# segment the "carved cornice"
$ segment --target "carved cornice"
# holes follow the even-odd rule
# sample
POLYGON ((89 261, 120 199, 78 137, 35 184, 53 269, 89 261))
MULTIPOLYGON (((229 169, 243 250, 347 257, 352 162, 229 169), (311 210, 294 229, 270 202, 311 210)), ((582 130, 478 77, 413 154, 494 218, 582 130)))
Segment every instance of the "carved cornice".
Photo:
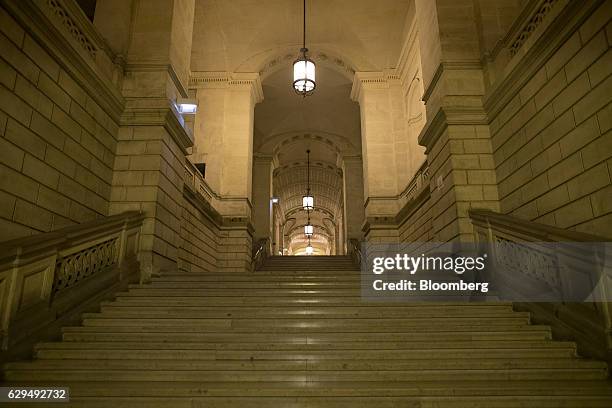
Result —
POLYGON ((437 112, 431 120, 427 122, 418 139, 419 144, 426 147, 426 154, 430 152, 433 147, 448 125, 463 125, 467 124, 482 125, 488 124, 488 118, 485 110, 481 107, 458 107, 440 107, 437 112))
POLYGON ((255 104, 262 102, 264 98, 262 85, 259 73, 243 73, 221 72, 215 72, 201 71, 199 72, 192 72, 191 75, 189 87, 197 89, 222 89, 226 88, 249 91, 251 92, 252 99, 255 104))
POLYGON ((167 61, 128 61, 125 65, 125 72, 166 72, 169 76, 182 97, 187 97, 188 93, 186 87, 181 81, 173 65, 167 61))
POLYGON ((126 108, 121 116, 120 126, 161 126, 165 128, 184 153, 187 154, 187 148, 193 146, 194 141, 192 135, 183 127, 182 119, 170 101, 164 100, 159 103, 153 103, 149 98, 144 98, 145 107, 140 104, 143 100, 143 98, 128 98, 126 108))
POLYGON ((438 85, 445 71, 449 71, 482 70, 482 64, 480 60, 466 60, 464 61, 442 61, 438 66, 431 80, 427 85, 424 92, 422 100, 426 103, 435 89, 438 85))
POLYGON ((383 70, 385 71, 371 72, 356 72, 354 76, 353 83, 350 96, 353 101, 359 102, 364 90, 373 89, 388 89, 392 83, 399 84, 400 78, 398 74, 393 70, 383 70))

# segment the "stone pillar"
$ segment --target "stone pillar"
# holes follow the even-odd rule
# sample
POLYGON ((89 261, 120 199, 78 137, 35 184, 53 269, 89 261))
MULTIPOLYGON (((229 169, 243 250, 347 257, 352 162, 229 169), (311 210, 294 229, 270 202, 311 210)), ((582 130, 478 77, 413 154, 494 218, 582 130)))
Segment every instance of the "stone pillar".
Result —
POLYGON ((426 147, 430 171, 433 230, 435 240, 473 240, 472 226, 467 213, 470 208, 483 208, 499 210, 498 196, 487 116, 482 104, 482 97, 485 90, 475 15, 474 2, 470 0, 416 0, 416 7, 425 91, 424 96, 428 120, 419 138, 419 143, 426 147))
POLYGON ((360 156, 345 156, 343 159, 343 171, 344 195, 344 226, 345 233, 343 238, 362 240, 362 227, 365 219, 364 204, 364 190, 363 163, 360 156))
POLYGON ((253 163, 253 222, 255 233, 255 241, 269 237, 271 244, 273 240, 272 225, 272 212, 273 206, 271 201, 272 193, 272 173, 273 169, 271 156, 256 156, 253 163))
POLYGON ((398 154, 402 155, 402 146, 405 146, 407 125, 401 81, 394 73, 386 72, 359 72, 355 74, 351 95, 352 99, 359 102, 361 115, 363 182, 366 224, 365 225, 365 240, 380 242, 395 242, 398 238, 397 229, 394 223, 399 207, 398 195, 400 187, 398 183, 399 177, 405 166, 398 162, 398 154))
POLYGON ((183 126, 183 120, 174 107, 176 97, 187 95, 194 11, 194 0, 157 0, 149 2, 136 2, 134 12, 124 80, 122 90, 126 103, 119 132, 111 195, 110 213, 114 214, 129 210, 142 210, 146 216, 141 237, 141 261, 146 273, 153 274, 177 268, 177 250, 180 245, 181 210, 183 195, 183 179, 186 149, 192 145, 192 138, 183 126))
POLYGON ((258 73, 193 72, 191 85, 196 91, 199 107, 194 126, 195 144, 192 157, 193 162, 202 162, 206 164, 206 181, 219 197, 217 209, 223 217, 224 223, 219 251, 219 268, 227 270, 244 270, 250 268, 253 235, 252 216, 253 127, 255 105, 263 100, 263 93, 258 73))

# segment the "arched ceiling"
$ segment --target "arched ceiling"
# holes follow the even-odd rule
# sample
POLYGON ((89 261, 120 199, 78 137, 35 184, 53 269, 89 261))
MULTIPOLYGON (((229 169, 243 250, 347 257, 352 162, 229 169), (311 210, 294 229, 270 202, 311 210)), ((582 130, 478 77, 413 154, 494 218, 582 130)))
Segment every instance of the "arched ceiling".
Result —
MULTIPOLYGON (((317 87, 313 95, 305 98, 299 96, 293 91, 291 61, 286 66, 270 75, 263 81, 264 101, 255 107, 255 124, 254 149, 257 153, 268 154, 277 154, 279 150, 286 156, 286 160, 295 160, 302 157, 308 143, 302 143, 293 136, 309 134, 314 141, 327 143, 323 150, 331 152, 335 150, 349 154, 358 154, 361 150, 361 140, 359 106, 349 98, 353 83, 335 69, 317 65, 317 87), (289 154, 289 150, 296 150, 298 155, 289 154), (290 140, 294 146, 287 145, 290 140)), ((313 157, 320 160, 331 159, 320 156, 313 149, 313 157)), ((335 157, 330 163, 336 164, 335 157)))
MULTIPOLYGON (((302 42, 302 0, 200 0, 196 1, 191 70, 199 71, 259 72, 270 61, 292 49, 297 53, 302 42)), ((313 52, 323 52, 342 58, 346 64, 360 71, 380 70, 393 67, 399 56, 403 31, 411 0, 308 0, 307 45, 313 52)))
MULTIPOLYGON (((332 218, 337 216, 341 212, 342 194, 342 176, 340 170, 324 164, 315 162, 311 164, 310 183, 311 191, 315 201, 315 213, 320 213, 332 218)), ((304 212, 302 208, 302 198, 306 191, 307 185, 307 167, 304 162, 296 166, 287 166, 275 170, 273 179, 274 195, 280 199, 279 203, 282 213, 288 218, 304 212)))

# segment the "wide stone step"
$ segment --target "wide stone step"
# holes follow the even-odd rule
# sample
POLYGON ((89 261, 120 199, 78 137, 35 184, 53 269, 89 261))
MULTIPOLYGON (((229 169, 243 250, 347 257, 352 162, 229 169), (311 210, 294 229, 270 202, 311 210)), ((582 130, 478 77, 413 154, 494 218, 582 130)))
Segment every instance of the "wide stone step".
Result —
POLYGON ((210 296, 186 295, 181 291, 180 295, 174 291, 172 295, 162 294, 137 292, 133 290, 129 292, 121 292, 116 295, 117 302, 146 302, 157 305, 166 305, 221 306, 232 305, 267 306, 284 305, 308 307, 313 306, 327 306, 366 307, 370 308, 396 306, 419 308, 424 305, 433 307, 442 306, 455 306, 464 307, 468 309, 492 305, 499 306, 510 306, 510 303, 494 302, 471 303, 425 302, 364 302, 360 296, 334 297, 328 297, 278 296, 272 297, 243 295, 245 296, 210 296))
POLYGON ((286 342, 267 341, 223 342, 219 343, 207 340, 186 342, 164 342, 160 339, 150 339, 150 341, 123 341, 116 339, 112 341, 71 341, 47 343, 40 343, 36 346, 36 350, 85 350, 89 349, 108 350, 128 350, 187 351, 194 350, 198 351, 241 352, 251 353, 260 351, 271 352, 284 352, 288 351, 304 353, 328 351, 332 353, 357 351, 362 352, 396 352, 401 353, 406 351, 424 352, 442 350, 456 350, 460 352, 464 350, 472 350, 476 353, 499 352, 516 350, 523 351, 553 351, 575 355, 576 349, 575 343, 569 342, 542 340, 465 340, 409 341, 398 342, 390 341, 369 342, 357 341, 345 341, 331 342, 318 336, 309 336, 305 339, 292 337, 286 342))
MULTIPOLYGON (((314 289, 355 289, 359 286, 353 282, 338 282, 334 281, 328 282, 260 282, 253 281, 235 282, 174 282, 154 281, 146 287, 155 288, 159 288, 182 289, 186 288, 193 289, 232 289, 243 290, 262 289, 266 288, 271 289, 285 288, 292 289, 303 289, 307 290, 314 289)), ((136 288, 142 288, 142 285, 129 285, 129 289, 136 288)))
POLYGON ((82 324, 86 327, 98 326, 103 327, 143 328, 152 329, 156 328, 165 330, 170 329, 183 332, 192 331, 217 331, 250 332, 258 333, 263 330, 269 332, 326 332, 330 331, 353 332, 402 332, 415 330, 431 332, 448 331, 457 331, 462 332, 476 330, 484 331, 507 330, 537 330, 539 326, 528 326, 528 317, 517 317, 512 314, 495 318, 487 317, 457 317, 453 318, 441 317, 395 319, 391 318, 351 318, 331 319, 316 317, 306 319, 284 318, 215 318, 141 317, 117 317, 100 313, 84 313, 82 324))
MULTIPOLYGON (((205 393, 208 396, 283 396, 332 396, 336 397, 367 396, 371 397, 390 396, 479 396, 483 395, 494 396, 582 396, 586 395, 597 396, 611 396, 611 389, 602 381, 559 381, 552 384, 548 382, 516 381, 493 381, 479 382, 456 380, 449 382, 438 381, 428 382, 416 380, 391 382, 363 381, 350 383, 342 382, 317 382, 315 386, 305 382, 250 382, 246 383, 213 381, 209 382, 180 382, 164 381, 156 382, 153 388, 149 383, 133 381, 128 383, 110 382, 92 382, 84 381, 76 382, 71 388, 71 396, 76 397, 94 396, 125 397, 142 395, 144 389, 150 396, 163 397, 198 397, 205 393)), ((7 385, 17 385, 20 383, 7 383, 7 385)))
POLYGON ((561 359, 575 357, 575 349, 571 347, 565 348, 537 348, 533 349, 519 348, 480 349, 476 348, 452 349, 404 349, 396 348, 387 350, 373 349, 340 350, 326 351, 310 351, 297 348, 291 351, 273 350, 269 351, 249 350, 217 350, 213 348, 201 350, 187 348, 183 349, 146 349, 138 344, 120 349, 110 349, 102 347, 99 342, 86 348, 55 348, 38 346, 36 350, 36 358, 41 359, 78 360, 114 359, 131 360, 260 360, 333 360, 343 359, 348 360, 401 360, 424 359, 491 359, 495 358, 512 359, 561 359))
MULTIPOLYGON (((192 397, 145 397, 139 396, 130 398, 118 397, 101 397, 89 397, 71 398, 70 408, 191 408, 195 407, 218 408, 251 408, 272 407, 295 408, 352 408, 356 406, 366 408, 393 408, 404 407, 427 408, 475 408, 479 407, 488 408, 515 408, 519 406, 525 408, 610 408, 611 397, 562 396, 553 398, 541 396, 456 397, 304 397, 210 397, 206 396, 192 397)), ((5 406, 19 408, 40 407, 40 403, 19 403, 5 406)))
POLYGON ((168 360, 164 359, 140 360, 107 359, 43 360, 5 363, 4 369, 8 371, 29 370, 85 370, 89 369, 102 370, 164 370, 231 371, 331 371, 348 372, 372 370, 381 372, 415 370, 509 370, 540 369, 579 370, 593 370, 606 372, 607 366, 604 362, 576 359, 525 359, 499 358, 489 359, 481 358, 473 359, 469 358, 465 359, 448 358, 446 359, 434 359, 358 360, 342 359, 310 360, 306 359, 278 360, 168 360))
MULTIPOLYGON (((518 407, 529 408, 609 408, 612 400, 609 396, 558 396, 560 397, 511 395, 507 396, 463 397, 455 396, 441 397, 435 396, 419 397, 356 397, 352 396, 340 397, 283 397, 238 397, 234 396, 214 397, 207 396, 189 397, 149 397, 137 396, 129 398, 121 397, 108 398, 104 396, 71 398, 70 408, 201 408, 251 408, 272 407, 295 408, 396 408, 400 407, 429 408, 514 408, 518 407)), ((7 406, 21 408, 40 407, 40 403, 19 403, 7 406)))
POLYGON ((224 332, 217 333, 209 331, 197 332, 180 332, 172 328, 162 331, 158 329, 149 330, 141 328, 136 329, 127 327, 66 327, 62 329, 64 341, 143 341, 166 342, 259 343, 291 343, 296 344, 325 343, 331 347, 335 344, 344 343, 370 343, 372 348, 385 345, 381 343, 397 343, 414 341, 435 343, 439 341, 446 343, 450 341, 485 341, 489 340, 500 341, 520 340, 533 341, 550 339, 550 329, 546 327, 527 326, 521 330, 500 330, 466 331, 409 331, 401 333, 389 332, 345 332, 331 333, 327 331, 305 335, 300 333, 293 334, 284 332, 263 334, 259 333, 239 332, 230 333, 224 332))
POLYGON ((331 275, 327 274, 318 276, 297 274, 287 275, 274 274, 270 273, 255 272, 250 274, 213 274, 203 273, 199 274, 165 275, 153 278, 153 282, 297 282, 352 282, 358 285, 361 280, 360 273, 341 275, 331 275))
MULTIPOLYGON (((429 326, 434 327, 440 325, 447 327, 464 326, 494 326, 527 325, 529 321, 529 313, 523 312, 507 312, 492 316, 455 316, 449 317, 441 313, 422 316, 407 316, 403 318, 371 317, 347 318, 338 319, 325 316, 314 316, 308 319, 306 328, 316 325, 320 327, 335 326, 357 327, 364 325, 371 327, 383 326, 391 330, 398 327, 429 326)), ((299 327, 304 321, 302 317, 288 317, 284 319, 268 318, 230 318, 226 316, 222 318, 208 318, 204 317, 190 318, 178 316, 144 316, 119 318, 106 313, 83 313, 84 322, 98 322, 101 318, 107 323, 112 321, 121 324, 142 321, 149 323, 188 325, 214 324, 213 325, 232 323, 232 327, 255 327, 259 328, 281 326, 299 327)))
POLYGON ((153 303, 148 305, 138 304, 127 304, 123 302, 106 302, 101 305, 101 312, 105 316, 132 318, 144 317, 211 318, 255 318, 259 317, 278 318, 362 318, 401 318, 407 316, 411 318, 460 317, 520 317, 529 318, 529 314, 518 314, 510 309, 497 308, 493 307, 469 308, 452 307, 442 308, 411 308, 399 306, 393 307, 308 307, 286 306, 255 307, 185 306, 158 306, 153 303))
POLYGON ((222 370, 218 369, 202 370, 118 369, 107 369, 94 366, 81 365, 77 368, 59 369, 43 369, 36 364, 31 364, 29 369, 24 368, 25 363, 21 363, 20 369, 5 369, 5 379, 9 381, 125 381, 241 381, 308 381, 312 382, 325 381, 378 381, 382 382, 393 381, 403 381, 417 378, 422 381, 451 381, 460 377, 463 381, 542 380, 552 381, 571 380, 604 380, 607 376, 607 370, 603 368, 527 368, 475 369, 471 367, 467 369, 442 369, 382 370, 371 369, 363 370, 289 370, 222 370))
POLYGON ((253 288, 249 289, 241 288, 215 289, 198 289, 186 288, 178 290, 177 289, 157 288, 150 285, 145 286, 131 287, 129 293, 134 295, 141 294, 163 296, 198 296, 202 297, 215 296, 234 296, 241 297, 247 295, 251 296, 272 297, 278 296, 285 297, 339 297, 344 296, 361 297, 361 290, 356 288, 346 289, 315 289, 311 290, 303 289, 281 289, 277 288, 263 289, 259 289, 253 288))

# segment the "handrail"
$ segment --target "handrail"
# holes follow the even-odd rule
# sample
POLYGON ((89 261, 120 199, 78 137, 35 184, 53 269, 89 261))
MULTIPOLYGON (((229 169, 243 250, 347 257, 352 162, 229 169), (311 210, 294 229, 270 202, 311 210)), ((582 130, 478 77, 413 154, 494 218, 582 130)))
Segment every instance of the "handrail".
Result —
POLYGON ((354 263, 360 266, 362 262, 362 258, 361 245, 359 240, 353 238, 348 240, 348 251, 354 263))
POLYGON ((399 194, 399 198, 402 203, 403 204, 417 197, 420 193, 428 184, 430 175, 429 172, 429 165, 428 161, 424 161, 424 162, 417 171, 404 190, 399 194))
POLYGON ((127 212, 50 232, 0 243, 0 348, 4 354, 19 342, 23 342, 25 336, 33 338, 33 333, 47 331, 48 326, 68 315, 73 311, 128 282, 137 282, 141 279, 138 259, 140 232, 144 216, 141 212, 127 212))
MULTIPOLYGON (((575 303, 565 302, 566 291, 571 291, 571 280, 566 277, 568 272, 572 275, 583 273, 580 269, 565 271, 560 269, 556 259, 551 255, 549 264, 551 268, 541 268, 539 279, 544 285, 554 282, 561 282, 559 296, 564 300, 557 303, 521 303, 516 306, 527 308, 536 318, 551 325, 556 331, 577 342, 581 351, 587 355, 612 361, 612 303, 605 302, 575 303)), ((517 218, 513 216, 498 213, 488 210, 470 210, 469 214, 474 226, 475 241, 480 242, 493 242, 511 251, 515 250, 534 258, 534 263, 542 260, 543 254, 531 245, 524 245, 529 242, 536 244, 540 242, 554 242, 601 243, 609 241, 609 239, 575 231, 570 231, 517 218)), ((600 274, 598 281, 603 285, 598 290, 608 294, 612 294, 612 277, 605 267, 600 270, 587 272, 600 274)), ((563 257, 578 261, 588 255, 581 249, 569 245, 564 247, 563 257)), ((495 261, 500 263, 512 262, 506 257, 495 261)), ((527 271, 516 270, 517 273, 527 274, 527 271)))
POLYGON ((269 238, 264 238, 259 240, 253 248, 252 263, 252 269, 255 270, 259 269, 270 255, 269 246, 269 238))

